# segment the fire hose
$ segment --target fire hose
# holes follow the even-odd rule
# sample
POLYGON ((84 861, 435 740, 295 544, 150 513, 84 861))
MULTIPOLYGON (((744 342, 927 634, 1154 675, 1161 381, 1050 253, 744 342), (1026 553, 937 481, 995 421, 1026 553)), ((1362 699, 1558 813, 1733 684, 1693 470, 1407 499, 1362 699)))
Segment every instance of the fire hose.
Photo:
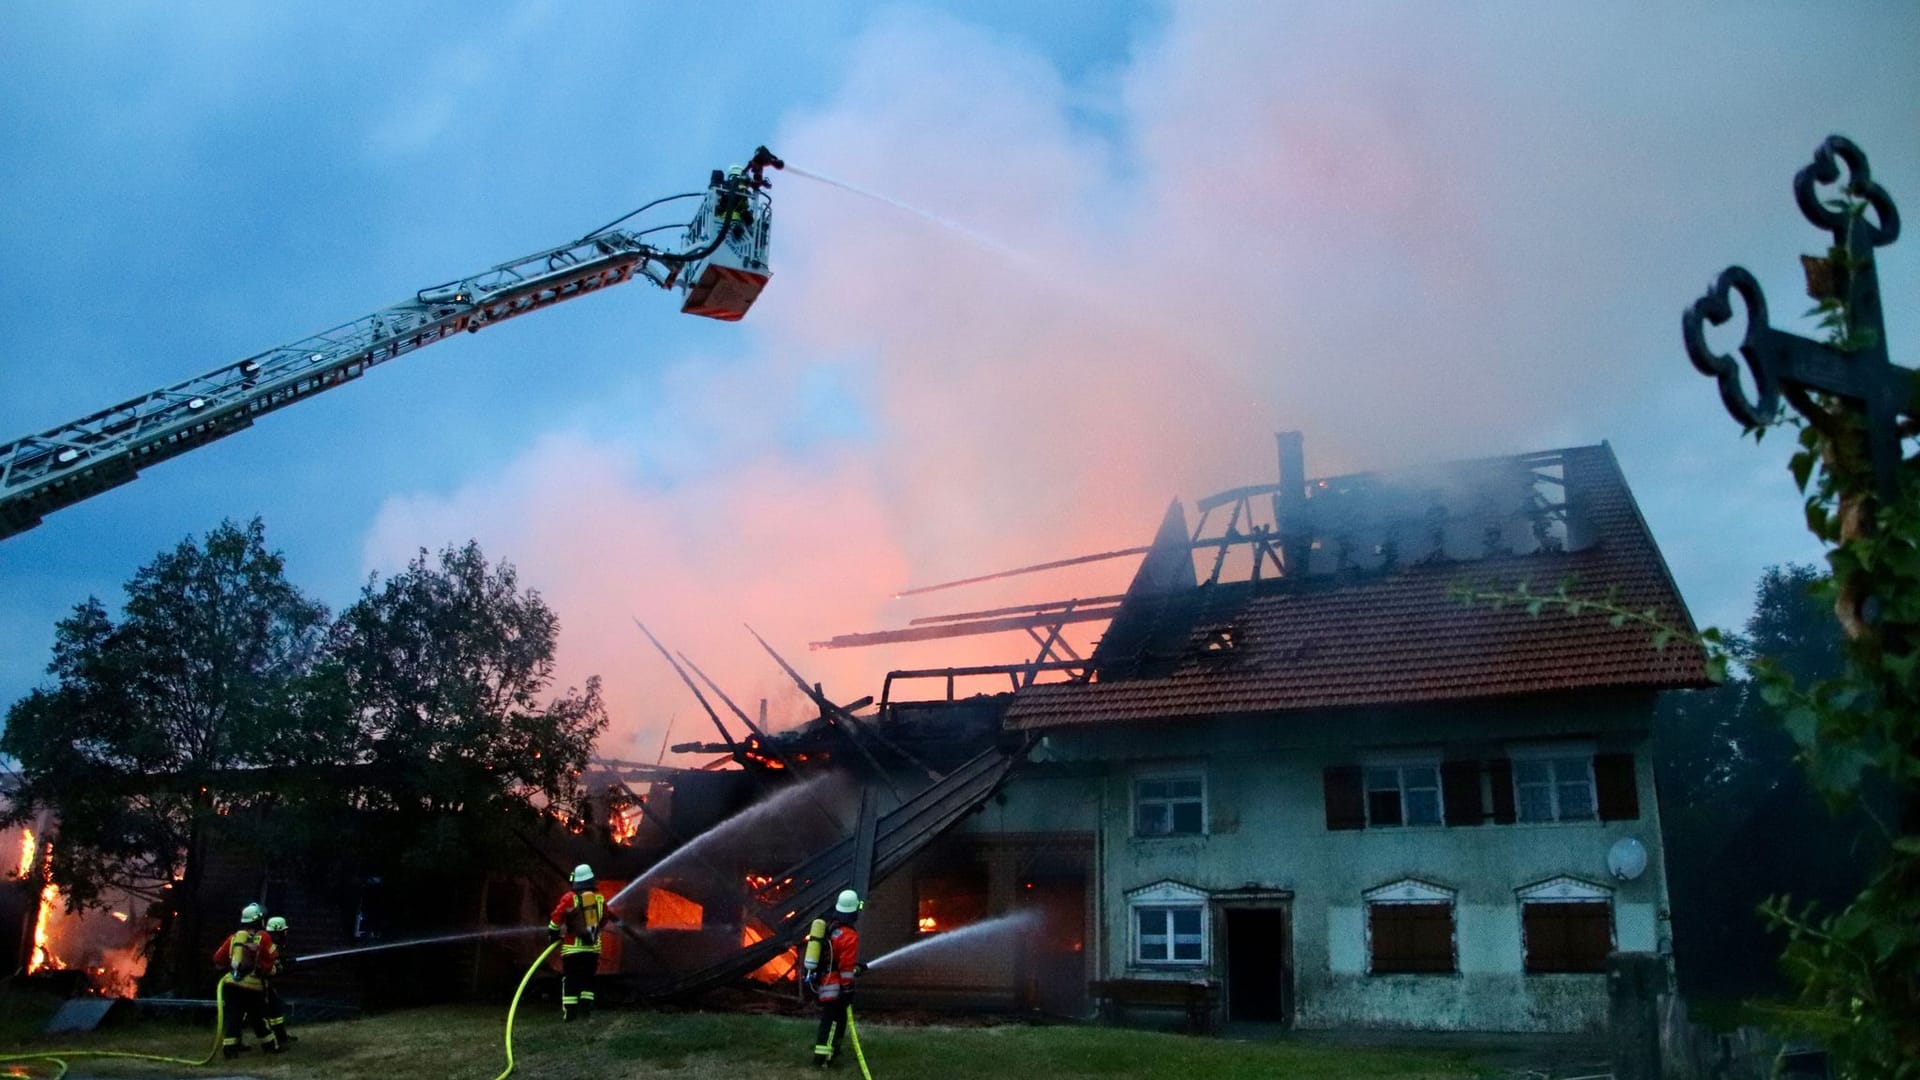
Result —
POLYGON ((504 1070, 497 1075, 493 1080, 504 1080, 515 1071, 515 1063, 513 1051, 513 1031, 518 1005, 528 984, 535 973, 548 959, 558 946, 557 942, 549 944, 529 967, 519 984, 511 1001, 505 1024, 504 1039, 506 1062, 504 1070))
POLYGON ((216 986, 216 1009, 213 1042, 205 1058, 196 1059, 122 1051, 96 1050, 61 1050, 0 1056, 0 1064, 46 1061, 56 1066, 58 1070, 50 1080, 59 1080, 66 1075, 69 1067, 66 1058, 100 1058, 140 1060, 199 1067, 210 1064, 220 1051, 224 1021, 224 978, 216 986))
POLYGON ((873 1080, 868 1068, 860 1042, 852 1008, 849 1003, 847 1010, 848 1031, 864 1080, 873 1080))

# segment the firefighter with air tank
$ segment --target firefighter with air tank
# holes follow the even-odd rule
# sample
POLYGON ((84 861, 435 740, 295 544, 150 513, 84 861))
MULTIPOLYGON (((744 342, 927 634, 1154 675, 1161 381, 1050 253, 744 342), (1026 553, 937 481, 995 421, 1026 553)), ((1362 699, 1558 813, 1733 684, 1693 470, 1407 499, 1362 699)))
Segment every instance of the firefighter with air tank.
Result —
POLYGON ((250 1024, 261 1043, 270 1052, 280 1052, 287 1048, 278 1035, 285 1029, 272 1030, 267 1023, 266 974, 277 970, 278 958, 273 939, 263 926, 264 911, 258 903, 249 903, 241 910, 240 927, 227 937, 213 955, 214 963, 224 969, 221 979, 223 1003, 222 1051, 226 1058, 235 1058, 246 1048, 241 1040, 243 1024, 250 1024))
POLYGON ((816 919, 808 933, 803 959, 804 983, 816 996, 821 1006, 821 1014, 811 1061, 818 1067, 827 1067, 836 1055, 849 1023, 849 1006, 855 978, 865 973, 866 965, 858 961, 858 935, 856 924, 863 902, 854 890, 848 889, 838 893, 833 920, 816 919))
POLYGON ((266 932, 273 944, 270 964, 262 969, 265 1020, 280 1048, 288 1049, 297 1039, 287 1031, 286 1008, 278 988, 280 979, 296 961, 289 949, 290 928, 286 918, 275 915, 266 920, 266 932))
POLYGON ((596 889, 596 877, 590 865, 582 863, 575 867, 570 876, 570 887, 553 908, 547 928, 550 941, 560 944, 562 956, 562 985, 561 998, 563 1022, 590 1019, 595 998, 595 975, 601 955, 600 937, 605 925, 614 918, 608 910, 606 899, 596 889))

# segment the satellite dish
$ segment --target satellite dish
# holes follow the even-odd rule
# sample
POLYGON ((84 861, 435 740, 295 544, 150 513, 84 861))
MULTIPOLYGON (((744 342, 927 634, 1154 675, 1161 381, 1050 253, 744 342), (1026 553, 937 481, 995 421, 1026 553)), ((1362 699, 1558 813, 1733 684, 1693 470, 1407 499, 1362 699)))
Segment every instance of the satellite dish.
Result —
POLYGON ((1639 878, 1644 872, 1648 863, 1648 854, 1643 844, 1637 838, 1627 837, 1616 841, 1608 850, 1606 860, 1609 872, 1616 880, 1629 881, 1639 878))

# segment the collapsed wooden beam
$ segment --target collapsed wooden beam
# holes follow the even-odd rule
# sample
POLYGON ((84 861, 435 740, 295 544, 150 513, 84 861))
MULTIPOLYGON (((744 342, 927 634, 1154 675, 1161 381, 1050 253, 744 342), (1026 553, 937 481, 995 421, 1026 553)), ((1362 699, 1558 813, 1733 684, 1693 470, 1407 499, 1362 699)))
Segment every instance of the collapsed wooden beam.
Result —
POLYGON ((848 648, 931 640, 1049 627, 1059 624, 1110 620, 1121 609, 1118 603, 1094 608, 1050 611, 1032 614, 980 619, 955 623, 915 626, 904 629, 839 635, 825 641, 809 643, 812 650, 848 648))

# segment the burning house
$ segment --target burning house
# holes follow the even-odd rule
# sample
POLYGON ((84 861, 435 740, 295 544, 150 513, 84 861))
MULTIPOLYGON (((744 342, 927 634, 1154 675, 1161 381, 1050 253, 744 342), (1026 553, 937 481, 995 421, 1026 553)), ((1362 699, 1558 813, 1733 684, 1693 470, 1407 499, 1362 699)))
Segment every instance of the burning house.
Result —
MULTIPOLYGON (((893 672, 874 699, 838 703, 767 648, 819 711, 811 721, 776 733, 660 647, 708 713, 720 740, 673 747, 718 756, 698 769, 603 760, 587 775, 588 803, 527 842, 553 874, 477 876, 419 926, 390 910, 375 879, 316 892, 231 843, 213 845, 194 902, 209 949, 235 897, 261 900, 299 926, 300 952, 351 956, 419 932, 467 934, 435 962, 473 992, 510 982, 539 949, 532 937, 571 863, 592 862, 621 917, 601 964, 628 996, 678 998, 730 983, 790 984, 803 928, 848 884, 867 897, 862 952, 875 958, 970 927, 1015 926, 1018 932, 961 934, 870 973, 862 997, 909 1006, 1019 1008, 1066 1016, 1275 1021, 1301 1026, 1566 1031, 1602 1023, 1608 952, 1669 952, 1665 870, 1647 741, 1656 694, 1706 683, 1687 611, 1608 446, 1589 446, 1389 473, 1306 479, 1298 436, 1281 436, 1280 481, 1239 488, 1168 510, 1151 544, 1027 569, 1139 556, 1130 585, 1119 594, 931 617, 903 629, 837 637, 820 648, 1024 631, 1041 650, 1022 664, 893 672), (1550 591, 1560 586, 1679 631, 1662 644, 1642 625, 1524 604, 1461 603, 1460 592, 1550 591), (1074 648, 1067 627, 1103 629, 1093 647, 1074 648)), ((302 969, 303 993, 345 997, 390 984, 380 962, 302 969)))
MULTIPOLYGON (((1296 437, 1282 436, 1281 480, 1201 500, 1197 526, 1174 504, 1124 595, 1099 602, 1110 620, 1092 655, 1014 665, 1009 692, 948 703, 884 703, 876 726, 899 740, 945 730, 970 750, 997 740, 1021 755, 1008 779, 970 815, 876 888, 861 924, 871 955, 990 916, 1028 909, 1041 915, 1032 934, 982 942, 939 964, 873 974, 867 996, 905 1002, 1019 1005, 1079 1016, 1098 1004, 1129 1015, 1281 1021, 1299 1026, 1558 1031, 1598 1028, 1605 1018, 1604 962, 1610 950, 1670 953, 1659 813, 1647 743, 1656 693, 1706 684, 1703 654, 1685 641, 1691 619, 1609 448, 1605 444, 1395 473, 1306 480, 1296 437), (1460 601, 1459 589, 1551 591, 1564 581, 1574 593, 1654 616, 1683 635, 1657 644, 1648 629, 1599 615, 1460 601), (986 733, 967 718, 997 717, 986 733)), ((1043 625, 1073 604, 1026 609, 1027 625, 1043 625)))

